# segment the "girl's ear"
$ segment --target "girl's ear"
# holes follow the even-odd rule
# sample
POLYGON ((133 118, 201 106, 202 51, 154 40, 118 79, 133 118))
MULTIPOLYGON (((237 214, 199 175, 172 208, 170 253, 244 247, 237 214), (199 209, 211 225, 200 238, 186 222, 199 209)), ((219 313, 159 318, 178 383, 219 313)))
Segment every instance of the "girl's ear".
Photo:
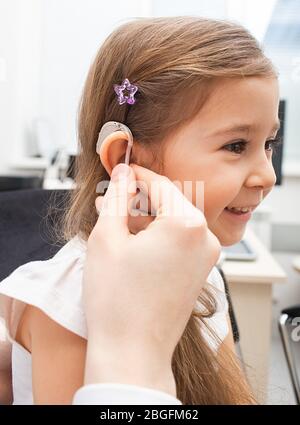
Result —
POLYGON ((99 151, 100 160, 109 175, 111 175, 112 170, 118 163, 125 162, 125 157, 126 151, 128 144, 128 136, 125 132, 121 131, 116 131, 105 138, 101 144, 99 151))

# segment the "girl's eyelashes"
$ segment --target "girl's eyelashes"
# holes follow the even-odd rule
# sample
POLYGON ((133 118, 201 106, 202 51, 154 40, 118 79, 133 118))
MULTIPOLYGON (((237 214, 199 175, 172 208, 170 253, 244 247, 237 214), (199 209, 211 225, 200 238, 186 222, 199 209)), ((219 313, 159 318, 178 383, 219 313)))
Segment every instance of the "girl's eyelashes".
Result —
POLYGON ((266 143, 271 143, 271 149, 268 150, 272 150, 273 153, 276 153, 277 152, 277 148, 282 144, 282 138, 281 140, 280 136, 275 137, 277 138, 267 140, 266 143))
POLYGON ((227 150, 232 153, 239 154, 240 154, 245 150, 247 145, 250 142, 245 140, 239 140, 241 141, 236 141, 231 143, 224 146, 223 147, 222 149, 227 150))
MULTIPOLYGON (((249 143, 249 141, 247 140, 241 139, 226 145, 222 148, 232 153, 239 154, 240 154, 245 151, 246 148, 249 143)), ((268 151, 276 152, 276 148, 281 144, 282 144, 282 140, 278 137, 274 138, 276 139, 270 139, 266 141, 266 145, 268 145, 269 146, 265 148, 268 151)))

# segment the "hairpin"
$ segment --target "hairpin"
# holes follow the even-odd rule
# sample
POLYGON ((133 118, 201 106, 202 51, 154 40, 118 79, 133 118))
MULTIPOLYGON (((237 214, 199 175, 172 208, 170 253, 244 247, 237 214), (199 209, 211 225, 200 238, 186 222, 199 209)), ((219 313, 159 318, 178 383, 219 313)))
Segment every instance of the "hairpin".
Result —
POLYGON ((137 91, 138 90, 138 86, 131 84, 129 80, 125 78, 121 85, 114 84, 114 90, 115 92, 118 96, 119 105, 121 105, 127 102, 129 104, 134 104, 136 100, 134 97, 134 95, 137 91), (125 89, 129 94, 129 96, 124 94, 125 89))

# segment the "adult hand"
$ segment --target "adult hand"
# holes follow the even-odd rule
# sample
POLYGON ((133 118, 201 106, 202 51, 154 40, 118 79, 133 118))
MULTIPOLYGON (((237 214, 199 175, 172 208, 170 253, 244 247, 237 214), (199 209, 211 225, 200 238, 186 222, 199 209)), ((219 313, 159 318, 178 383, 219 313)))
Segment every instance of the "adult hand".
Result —
POLYGON ((218 240, 209 230, 203 213, 192 205, 170 180, 145 168, 135 165, 118 164, 113 170, 109 187, 104 197, 97 197, 96 206, 101 208, 98 220, 88 239, 84 274, 83 297, 88 329, 88 344, 86 362, 85 384, 99 382, 114 382, 140 385, 161 390, 176 396, 176 387, 171 365, 172 355, 183 333, 202 288, 211 270, 218 260, 220 253, 220 245, 218 240), (130 233, 128 227, 129 205, 135 195, 136 180, 143 182, 151 199, 151 206, 156 210, 156 216, 146 228, 135 235, 130 233), (156 190, 150 191, 154 181, 156 190))

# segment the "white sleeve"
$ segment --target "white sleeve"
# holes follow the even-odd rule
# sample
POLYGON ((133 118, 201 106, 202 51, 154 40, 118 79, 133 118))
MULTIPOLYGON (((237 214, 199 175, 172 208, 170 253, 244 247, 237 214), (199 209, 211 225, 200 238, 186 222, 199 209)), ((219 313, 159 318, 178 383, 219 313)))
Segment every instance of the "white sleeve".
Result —
POLYGON ((81 387, 75 394, 73 400, 73 405, 84 405, 88 404, 107 405, 115 404, 116 405, 120 404, 135 405, 141 404, 142 405, 148 404, 153 405, 183 405, 178 399, 167 393, 157 390, 134 385, 114 383, 100 383, 98 384, 92 384, 81 387))

